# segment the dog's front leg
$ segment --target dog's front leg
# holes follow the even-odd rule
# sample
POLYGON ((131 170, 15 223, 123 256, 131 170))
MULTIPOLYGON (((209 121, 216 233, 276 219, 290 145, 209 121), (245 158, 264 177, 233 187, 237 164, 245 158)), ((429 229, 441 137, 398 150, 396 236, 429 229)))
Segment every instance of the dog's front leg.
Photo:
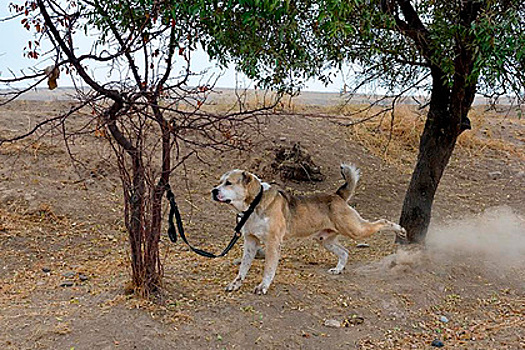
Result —
POLYGON ((260 247, 260 243, 257 237, 253 235, 249 234, 244 235, 245 238, 243 255, 238 275, 226 288, 226 291, 233 291, 238 290, 241 286, 249 270, 258 250, 260 247))
POLYGON ((266 242, 265 253, 265 262, 262 282, 255 288, 254 293, 259 294, 266 294, 271 283, 274 279, 280 255, 281 237, 279 236, 277 237, 273 237, 266 242))

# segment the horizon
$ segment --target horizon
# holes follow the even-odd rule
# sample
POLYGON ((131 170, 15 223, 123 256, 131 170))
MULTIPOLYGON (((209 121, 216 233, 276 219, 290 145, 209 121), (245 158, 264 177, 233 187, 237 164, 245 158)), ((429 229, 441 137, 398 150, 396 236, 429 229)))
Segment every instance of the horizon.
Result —
MULTIPOLYGON (((345 94, 335 91, 323 91, 301 90, 298 95, 293 97, 295 101, 299 101, 306 105, 318 106, 325 105, 336 105, 351 102, 355 104, 366 103, 371 103, 382 97, 386 97, 385 101, 380 101, 379 105, 389 104, 393 97, 375 93, 363 93, 345 94), (316 94, 326 97, 322 99, 316 98, 316 94)), ((50 90, 45 86, 38 86, 26 92, 14 100, 23 101, 73 101, 75 98, 69 98, 68 93, 77 90, 72 86, 58 86, 55 90, 50 90)), ((409 105, 424 104, 427 100, 425 95, 408 94, 403 96, 396 104, 401 105, 409 105)), ((512 102, 515 98, 511 96, 501 96, 496 105, 511 107, 516 105, 512 102)), ((210 95, 209 101, 213 101, 214 95, 215 97, 223 92, 232 92, 237 89, 234 87, 215 87, 213 91, 215 94, 210 95)), ((487 105, 492 104, 487 97, 477 94, 473 105, 487 105)), ((238 88, 238 90, 250 92, 259 91, 268 91, 268 90, 249 88, 238 88)), ((7 88, 0 86, 0 91, 17 90, 12 88, 7 88)), ((90 89, 88 86, 84 88, 90 89)))

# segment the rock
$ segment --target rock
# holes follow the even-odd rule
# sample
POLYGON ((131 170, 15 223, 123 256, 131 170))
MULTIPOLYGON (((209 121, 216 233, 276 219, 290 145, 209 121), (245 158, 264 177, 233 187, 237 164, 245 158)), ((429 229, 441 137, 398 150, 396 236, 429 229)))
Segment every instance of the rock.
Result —
POLYGON ((447 317, 443 316, 441 316, 439 320, 444 323, 448 323, 449 321, 447 317))
POLYGON ((343 320, 342 324, 343 326, 348 327, 351 325, 353 326, 363 324, 365 320, 363 319, 365 318, 356 314, 353 314, 348 318, 344 320, 343 320))
POLYGON ((237 259, 236 259, 231 263, 235 266, 240 265, 241 263, 241 259, 239 258, 237 259))
POLYGON ((43 267, 42 270, 42 272, 47 273, 51 272, 51 269, 48 267, 43 267))
POLYGON ((437 347, 441 348, 439 347, 444 347, 444 343, 438 339, 434 339, 431 344, 431 346, 437 347))
POLYGON ((63 276, 67 278, 75 277, 77 273, 73 271, 69 271, 65 273, 63 273, 63 276))
POLYGON ((82 281, 87 281, 89 278, 87 275, 80 273, 79 274, 79 279, 82 281))
POLYGON ((368 248, 370 247, 369 244, 364 243, 360 243, 356 245, 356 248, 368 248))
POLYGON ((333 319, 328 319, 324 321, 324 326, 332 328, 340 328, 341 326, 341 322, 337 320, 333 319))
POLYGON ((498 179, 502 176, 502 172, 498 171, 492 171, 494 172, 489 172, 488 174, 491 179, 494 180, 498 179))
POLYGON ((72 287, 74 284, 74 282, 70 280, 65 280, 67 281, 63 281, 60 285, 62 287, 72 287))
POLYGON ((516 177, 520 179, 525 178, 525 171, 519 171, 516 175, 516 177))

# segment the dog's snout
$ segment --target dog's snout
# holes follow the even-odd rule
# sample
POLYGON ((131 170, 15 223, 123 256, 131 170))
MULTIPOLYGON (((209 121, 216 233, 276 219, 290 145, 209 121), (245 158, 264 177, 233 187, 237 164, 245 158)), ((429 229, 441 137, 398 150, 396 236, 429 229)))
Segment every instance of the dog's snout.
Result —
POLYGON ((212 194, 213 199, 215 200, 219 199, 217 197, 219 193, 219 190, 217 188, 213 188, 211 192, 212 194))

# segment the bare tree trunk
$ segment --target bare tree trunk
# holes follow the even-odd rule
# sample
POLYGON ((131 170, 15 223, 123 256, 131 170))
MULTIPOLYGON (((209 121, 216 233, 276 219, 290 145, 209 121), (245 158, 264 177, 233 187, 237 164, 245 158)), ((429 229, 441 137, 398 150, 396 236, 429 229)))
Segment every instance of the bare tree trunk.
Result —
POLYGON ((162 265, 160 259, 159 248, 162 214, 162 199, 166 190, 166 186, 169 182, 169 177, 171 170, 171 139, 169 126, 164 118, 158 105, 158 101, 154 100, 152 104, 153 112, 161 130, 162 138, 161 173, 159 181, 152 190, 149 216, 150 218, 150 224, 147 231, 145 243, 145 249, 146 283, 148 287, 152 291, 159 287, 162 270, 162 265))
POLYGON ((130 241, 132 264, 132 278, 134 287, 139 289, 146 293, 150 292, 150 286, 147 285, 150 278, 147 273, 146 264, 144 257, 147 251, 143 246, 145 235, 147 230, 146 226, 144 213, 145 207, 145 178, 144 169, 140 157, 137 153, 132 160, 132 184, 128 203, 130 210, 129 225, 128 230, 130 241))

